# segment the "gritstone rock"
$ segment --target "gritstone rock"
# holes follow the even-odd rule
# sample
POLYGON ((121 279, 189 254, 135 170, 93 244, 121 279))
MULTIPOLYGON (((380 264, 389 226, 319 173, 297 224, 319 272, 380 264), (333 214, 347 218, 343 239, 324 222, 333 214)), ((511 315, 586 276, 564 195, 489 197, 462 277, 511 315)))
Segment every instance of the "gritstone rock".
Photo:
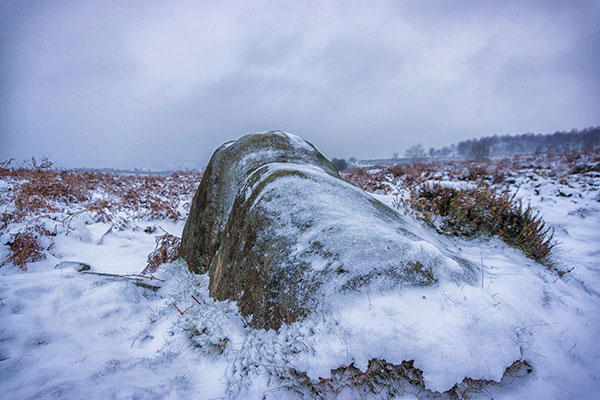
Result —
POLYGON ((279 328, 282 323, 290 323, 343 298, 344 294, 368 291, 396 290, 404 286, 424 286, 434 284, 443 275, 464 273, 455 263, 449 263, 438 250, 407 230, 403 217, 370 195, 342 180, 334 166, 311 144, 296 136, 278 131, 248 135, 224 144, 214 152, 195 195, 182 237, 182 254, 193 272, 210 274, 210 295, 217 300, 236 300, 241 312, 255 328, 279 328))

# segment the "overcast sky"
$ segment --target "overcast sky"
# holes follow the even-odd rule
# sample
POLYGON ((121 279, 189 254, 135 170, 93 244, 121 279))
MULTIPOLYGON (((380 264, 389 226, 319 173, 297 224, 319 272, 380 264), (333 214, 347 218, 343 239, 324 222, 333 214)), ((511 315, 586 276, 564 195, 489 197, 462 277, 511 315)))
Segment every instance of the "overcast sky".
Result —
POLYGON ((349 1, 171 1, 1 0, 0 5, 0 160, 46 155, 59 166, 170 168, 203 167, 218 144, 254 131, 282 129, 309 139, 328 157, 384 158, 420 142, 426 147, 439 147, 472 137, 530 132, 549 132, 600 125, 600 1, 349 1))

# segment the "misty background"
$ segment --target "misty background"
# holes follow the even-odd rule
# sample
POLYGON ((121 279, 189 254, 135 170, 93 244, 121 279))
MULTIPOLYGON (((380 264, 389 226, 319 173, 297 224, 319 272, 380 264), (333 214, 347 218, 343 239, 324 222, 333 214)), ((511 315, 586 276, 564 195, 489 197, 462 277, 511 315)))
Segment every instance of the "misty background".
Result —
POLYGON ((3 0, 0 4, 0 160, 47 156, 59 166, 168 169, 204 167, 217 145, 251 132, 280 129, 305 137, 329 157, 386 158, 421 142, 425 148, 446 146, 472 137, 530 132, 548 133, 600 125, 600 2, 596 1, 332 1, 109 1, 65 0, 31 1, 3 0))

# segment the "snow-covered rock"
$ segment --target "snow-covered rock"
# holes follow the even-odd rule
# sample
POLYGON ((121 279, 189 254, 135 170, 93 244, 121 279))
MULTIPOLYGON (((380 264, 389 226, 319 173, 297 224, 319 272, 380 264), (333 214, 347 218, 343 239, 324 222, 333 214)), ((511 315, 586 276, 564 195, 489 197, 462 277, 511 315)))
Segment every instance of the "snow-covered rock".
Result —
POLYGON ((183 254, 193 271, 205 270, 208 265, 211 295, 218 300, 235 299, 252 326, 259 328, 279 328, 282 322, 291 323, 316 310, 329 310, 340 302, 340 298, 364 290, 378 293, 403 287, 426 286, 450 279, 464 281, 468 275, 459 264, 408 230, 403 217, 368 194, 340 179, 334 167, 311 145, 299 138, 279 132, 248 135, 221 147, 214 154, 195 197, 183 237, 183 254))

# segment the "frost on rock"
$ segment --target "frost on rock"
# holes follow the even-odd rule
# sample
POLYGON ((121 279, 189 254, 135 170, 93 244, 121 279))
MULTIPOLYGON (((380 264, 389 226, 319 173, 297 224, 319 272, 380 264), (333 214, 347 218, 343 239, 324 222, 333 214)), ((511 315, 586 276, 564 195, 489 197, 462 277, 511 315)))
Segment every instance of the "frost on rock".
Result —
POLYGON ((313 379, 326 376, 339 365, 355 365, 365 371, 370 360, 377 358, 398 364, 411 360, 424 371, 425 382, 434 390, 447 390, 470 374, 475 378, 499 380, 507 367, 521 357, 510 319, 490 312, 491 296, 475 289, 467 301, 465 287, 476 287, 477 278, 472 266, 452 256, 450 251, 423 239, 409 229, 405 218, 370 195, 341 180, 333 165, 311 145, 297 137, 278 131, 245 136, 215 150, 195 197, 182 237, 182 253, 192 272, 208 273, 210 294, 215 300, 236 300, 240 313, 251 327, 261 329, 279 329, 286 325, 314 321, 324 315, 336 324, 311 347, 311 352, 297 354, 292 364, 313 379), (455 301, 446 321, 430 321, 427 314, 433 303, 422 303, 426 296, 431 297, 442 315, 449 296, 459 286, 465 301, 455 301), (476 353, 471 350, 473 343, 480 347, 476 353), (473 339, 460 343, 465 334, 473 339), (457 361, 465 367, 456 368, 457 361))

